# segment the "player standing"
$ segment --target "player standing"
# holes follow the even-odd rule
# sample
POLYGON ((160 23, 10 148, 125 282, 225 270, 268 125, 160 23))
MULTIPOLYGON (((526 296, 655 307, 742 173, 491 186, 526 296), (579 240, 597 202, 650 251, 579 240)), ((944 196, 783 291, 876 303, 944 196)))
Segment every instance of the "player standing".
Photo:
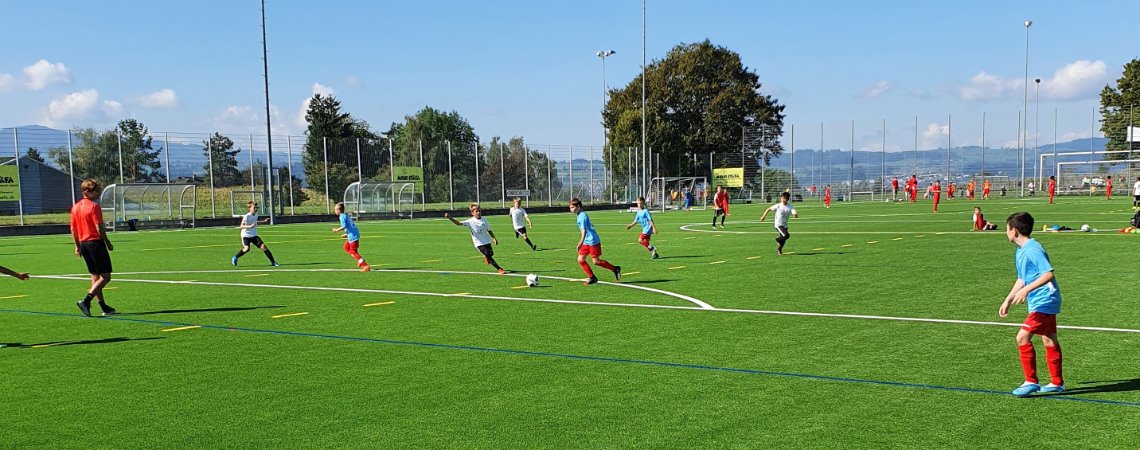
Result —
POLYGON ((85 179, 81 184, 82 197, 71 209, 70 227, 75 246, 74 255, 83 257, 91 277, 91 285, 85 297, 77 302, 77 306, 85 316, 91 317, 90 307, 92 298, 96 298, 104 316, 114 315, 118 312, 106 303, 103 292, 106 285, 110 282, 113 269, 109 253, 113 248, 104 228, 100 204, 95 202, 102 192, 102 187, 95 179, 85 179))
POLYGON ((967 185, 967 197, 970 201, 975 199, 975 187, 976 187, 974 179, 970 179, 967 185))
POLYGON ((536 250, 536 246, 529 238, 527 231, 528 224, 533 229, 533 225, 526 211, 521 206, 521 198, 515 197, 512 201, 512 206, 509 211, 509 213, 515 233, 516 239, 521 236, 528 245, 534 250, 536 250))
POLYGON ((635 216, 634 221, 626 226, 627 231, 635 225, 640 224, 642 228, 639 238, 639 243, 645 247, 651 254, 652 259, 657 259, 659 256, 655 246, 650 243, 651 236, 657 234, 657 230, 653 221, 652 217, 645 204, 644 197, 638 197, 637 204, 639 209, 635 216))
POLYGON ((1047 188, 1048 194, 1049 204, 1054 204, 1054 198, 1056 194, 1056 181, 1055 176, 1050 176, 1047 188))
POLYGON ((1015 253, 1015 262, 1017 278, 1011 290, 999 308, 999 317, 1007 317, 1010 304, 1027 303, 1029 314, 1016 336, 1025 382, 1011 392, 1014 396, 1027 397, 1038 391, 1049 393, 1063 392, 1065 388, 1062 372, 1062 352, 1057 336, 1056 316, 1060 313, 1061 297, 1050 260, 1042 246, 1030 236, 1035 222, 1029 213, 1013 213, 1007 220, 1006 229, 1007 238, 1018 247, 1015 253), (1031 340, 1033 335, 1040 335, 1045 348, 1046 359, 1052 382, 1039 387, 1036 369, 1036 353, 1031 340))
POLYGON ((596 284, 598 280, 590 266, 586 261, 585 257, 589 255, 594 265, 611 270, 614 274, 616 281, 621 282, 621 266, 615 266, 601 258, 602 250, 600 238, 584 210, 578 198, 571 198, 569 205, 570 212, 576 215, 576 221, 581 233, 579 241, 576 246, 578 253, 578 262, 589 278, 584 285, 596 284))
POLYGON ((940 185, 940 181, 936 180, 932 185, 930 189, 931 195, 933 202, 933 212, 938 214, 938 209, 942 190, 940 185))
POLYGON ((455 225, 467 227, 471 235, 472 241, 475 247, 484 257, 485 263, 491 265, 497 270, 499 274, 503 274, 507 271, 500 267, 493 257, 494 254, 492 245, 498 245, 498 242, 488 222, 482 218, 480 206, 476 203, 472 203, 468 206, 472 217, 462 222, 457 221, 451 217, 449 213, 445 213, 445 218, 449 219, 455 225))
POLYGON ((983 188, 982 199, 984 200, 988 199, 990 194, 991 188, 991 182, 987 179, 983 181, 983 188))
POLYGON ((831 189, 829 184, 825 186, 824 197, 825 208, 830 208, 831 200, 831 189))
POLYGON ((359 244, 360 236, 358 228, 350 216, 345 211, 345 206, 343 202, 339 202, 334 206, 334 211, 337 215, 340 223, 339 227, 332 228, 332 232, 344 232, 341 237, 345 238, 344 251, 354 258, 362 272, 367 272, 371 271, 371 267, 366 263, 365 259, 359 253, 359 244))
POLYGON ((1106 187, 1105 192, 1106 196, 1106 200, 1111 200, 1113 185, 1111 176, 1107 176, 1106 179, 1106 187))
POLYGON ((897 193, 899 185, 899 183, 897 177, 892 177, 891 183, 892 193, 892 200, 896 200, 897 198, 897 193))
POLYGON ((789 206, 790 194, 786 192, 780 194, 780 202, 766 209, 759 220, 763 223, 769 212, 775 211, 774 221, 774 225, 779 234, 775 240, 778 244, 777 255, 783 255, 782 251, 786 242, 790 237, 788 230, 788 216, 794 217, 798 217, 795 207, 789 206))
POLYGON ((910 189, 910 201, 913 203, 917 201, 917 194, 918 184, 916 176, 912 174, 912 177, 907 181, 907 185, 910 189))
POLYGON ((247 204, 248 210, 247 214, 242 216, 239 226, 241 230, 240 236, 242 243, 242 249, 232 257, 231 262, 232 266, 237 266, 238 259, 248 252, 251 245, 261 248, 273 267, 279 266, 267 246, 258 235, 257 228, 257 224, 268 224, 269 218, 259 221, 256 210, 258 206, 256 202, 250 201, 247 204))
POLYGON ((1137 177, 1137 181, 1134 183, 1133 187, 1134 203, 1133 207, 1140 207, 1140 177, 1137 177))
POLYGON ((718 217, 721 219, 721 228, 724 228, 725 218, 729 215, 728 196, 726 189, 722 186, 717 186, 717 191, 715 195, 713 204, 714 208, 714 215, 712 225, 714 229, 716 226, 716 221, 718 217))

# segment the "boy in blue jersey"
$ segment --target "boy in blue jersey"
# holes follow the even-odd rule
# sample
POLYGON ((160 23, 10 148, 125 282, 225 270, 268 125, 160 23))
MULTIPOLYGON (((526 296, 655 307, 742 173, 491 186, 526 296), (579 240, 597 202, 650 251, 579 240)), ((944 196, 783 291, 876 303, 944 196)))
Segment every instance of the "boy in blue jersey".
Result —
POLYGON ((344 202, 335 204, 334 211, 339 216, 340 226, 332 229, 333 232, 345 232, 340 236, 346 239, 343 249, 355 259, 362 272, 367 272, 371 270, 370 266, 366 262, 364 258, 358 253, 360 236, 358 229, 351 217, 344 211, 344 202))
POLYGON ((641 224, 642 229, 639 238, 639 243, 645 247, 651 254, 652 259, 657 259, 659 256, 654 246, 650 244, 650 240, 653 235, 658 233, 650 213, 646 207, 644 197, 638 197, 637 204, 639 209, 635 217, 633 222, 626 226, 627 231, 635 225, 641 224))
POLYGON ((1007 238, 1018 247, 1015 253, 1015 264, 1018 278, 999 308, 999 317, 1007 317, 1010 304, 1028 303, 1029 314, 1016 337, 1025 381, 1022 385, 1012 391, 1013 395, 1026 398, 1036 392, 1055 393, 1065 391, 1062 373, 1062 358, 1061 347, 1057 337, 1056 315, 1060 312, 1061 296, 1049 258, 1042 246, 1030 236, 1034 226, 1034 220, 1028 212, 1013 213, 1007 220, 1006 229, 1007 238), (1044 386, 1039 386, 1036 371, 1036 355, 1031 339, 1033 335, 1040 335, 1045 348, 1047 363, 1052 382, 1044 386))
POLYGON ((593 263, 598 266, 613 271, 616 281, 621 282, 621 266, 615 266, 600 258, 602 250, 600 238, 587 215, 582 209, 581 203, 578 198, 572 198, 569 203, 569 209, 577 218, 577 224, 581 232, 580 239, 576 246, 578 253, 578 262, 589 278, 584 284, 589 285, 599 282, 585 258, 587 254, 591 256, 593 263))

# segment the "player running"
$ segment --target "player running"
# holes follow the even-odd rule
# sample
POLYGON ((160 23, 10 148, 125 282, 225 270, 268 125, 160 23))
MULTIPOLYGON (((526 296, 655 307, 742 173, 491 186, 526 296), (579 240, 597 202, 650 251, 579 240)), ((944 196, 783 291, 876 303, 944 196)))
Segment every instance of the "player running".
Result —
POLYGON ((577 198, 571 198, 569 205, 570 212, 576 215, 576 221, 581 233, 579 241, 576 246, 578 253, 578 262, 588 277, 585 285, 596 284, 598 280, 590 266, 585 260, 588 254, 591 258, 594 265, 611 270, 614 274, 616 281, 621 282, 621 266, 615 266, 605 260, 601 259, 602 250, 600 238, 586 213, 582 208, 581 201, 577 198))
POLYGON ((649 251, 652 259, 657 259, 659 256, 655 246, 649 243, 652 236, 658 233, 649 210, 646 207, 644 197, 638 197, 637 204, 639 209, 635 216, 634 221, 626 226, 627 231, 635 225, 640 224, 642 228, 639 238, 639 243, 649 251))
POLYGON ((250 251, 250 245, 261 248, 273 267, 279 266, 271 252, 266 245, 258 235, 257 228, 257 224, 268 224, 269 218, 259 221, 257 212, 256 212, 258 204, 252 200, 247 203, 248 210, 247 214, 241 216, 241 221, 239 227, 241 231, 240 235, 242 243, 242 249, 233 256, 230 263, 234 266, 238 266, 238 259, 250 251))
POLYGON ((451 217, 449 213, 445 213, 444 217, 448 219, 455 225, 467 227, 471 235, 472 241, 475 247, 484 257, 485 263, 491 265, 501 274, 507 273, 497 262, 493 257, 494 253, 492 245, 498 245, 498 242, 488 222, 482 217, 480 206, 476 203, 470 203, 469 208, 472 218, 460 222, 451 217))
POLYGON ((338 202, 334 208, 334 212, 338 215, 340 226, 331 229, 334 233, 344 231, 341 237, 345 238, 344 251, 354 258, 362 273, 371 271, 371 267, 366 263, 365 258, 359 254, 359 244, 360 236, 358 228, 351 217, 345 211, 345 207, 343 202, 338 202))
POLYGON ((526 244, 530 246, 533 251, 537 249, 536 245, 529 239, 527 228, 528 224, 533 229, 533 225, 525 209, 521 208, 521 198, 515 197, 512 201, 512 206, 509 211, 510 216, 514 230, 516 239, 521 236, 524 240, 526 244))
POLYGON ((769 212, 775 211, 774 226, 780 235, 775 239, 778 244, 777 255, 783 255, 783 251, 786 241, 790 239, 790 235, 788 231, 788 218, 789 216, 798 218, 798 214, 793 206, 789 205, 790 195, 787 191, 780 194, 780 202, 771 206, 765 210, 760 219, 761 223, 765 220, 769 212))

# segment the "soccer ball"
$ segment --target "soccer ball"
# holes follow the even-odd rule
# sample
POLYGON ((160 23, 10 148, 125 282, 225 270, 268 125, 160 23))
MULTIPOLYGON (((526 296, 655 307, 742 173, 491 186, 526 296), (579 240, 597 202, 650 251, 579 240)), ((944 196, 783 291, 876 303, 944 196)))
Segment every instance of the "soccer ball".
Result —
POLYGON ((1080 229, 1082 232, 1086 232, 1090 231, 1090 228, 1088 224, 1083 224, 1080 229))
POLYGON ((533 287, 537 287, 539 284, 539 280, 537 275, 533 274, 530 274, 526 276, 526 282, 528 286, 533 287))

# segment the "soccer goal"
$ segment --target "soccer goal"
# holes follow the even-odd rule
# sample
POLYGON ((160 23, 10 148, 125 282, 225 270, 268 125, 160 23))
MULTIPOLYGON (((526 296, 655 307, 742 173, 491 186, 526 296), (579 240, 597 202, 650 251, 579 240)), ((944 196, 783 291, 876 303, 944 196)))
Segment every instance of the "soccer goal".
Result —
POLYGON ((845 199, 850 202, 871 202, 875 201, 875 191, 860 191, 856 192, 849 192, 849 198, 845 199))
POLYGON ((133 229, 141 222, 155 222, 160 226, 194 227, 196 214, 196 186, 191 184, 140 183, 136 184, 111 184, 104 189, 100 197, 100 204, 106 221, 109 213, 111 230, 115 231, 122 227, 133 229))
POLYGON ((647 209, 653 209, 661 211, 686 209, 686 194, 688 194, 688 209, 697 210, 706 210, 709 195, 706 177, 659 177, 651 179, 649 190, 646 195, 647 209))
POLYGON ((239 217, 245 215, 248 211, 247 202, 252 201, 258 205, 258 215, 268 215, 266 208, 265 195, 265 191, 249 190, 229 191, 229 200, 232 217, 239 217))
POLYGON ((406 182, 384 182, 366 183, 354 182, 346 188, 344 196, 345 210, 358 217, 363 214, 372 213, 396 213, 403 217, 412 218, 416 197, 415 183, 406 182))
POLYGON ((1129 169, 1132 164, 1140 162, 1140 159, 1123 159, 1119 160, 1077 161, 1065 161, 1056 163, 1057 182, 1058 192, 1070 194, 1085 194, 1090 195, 1103 194, 1108 182, 1107 177, 1113 177, 1113 191, 1125 193, 1131 190, 1131 182, 1135 180, 1129 169))

